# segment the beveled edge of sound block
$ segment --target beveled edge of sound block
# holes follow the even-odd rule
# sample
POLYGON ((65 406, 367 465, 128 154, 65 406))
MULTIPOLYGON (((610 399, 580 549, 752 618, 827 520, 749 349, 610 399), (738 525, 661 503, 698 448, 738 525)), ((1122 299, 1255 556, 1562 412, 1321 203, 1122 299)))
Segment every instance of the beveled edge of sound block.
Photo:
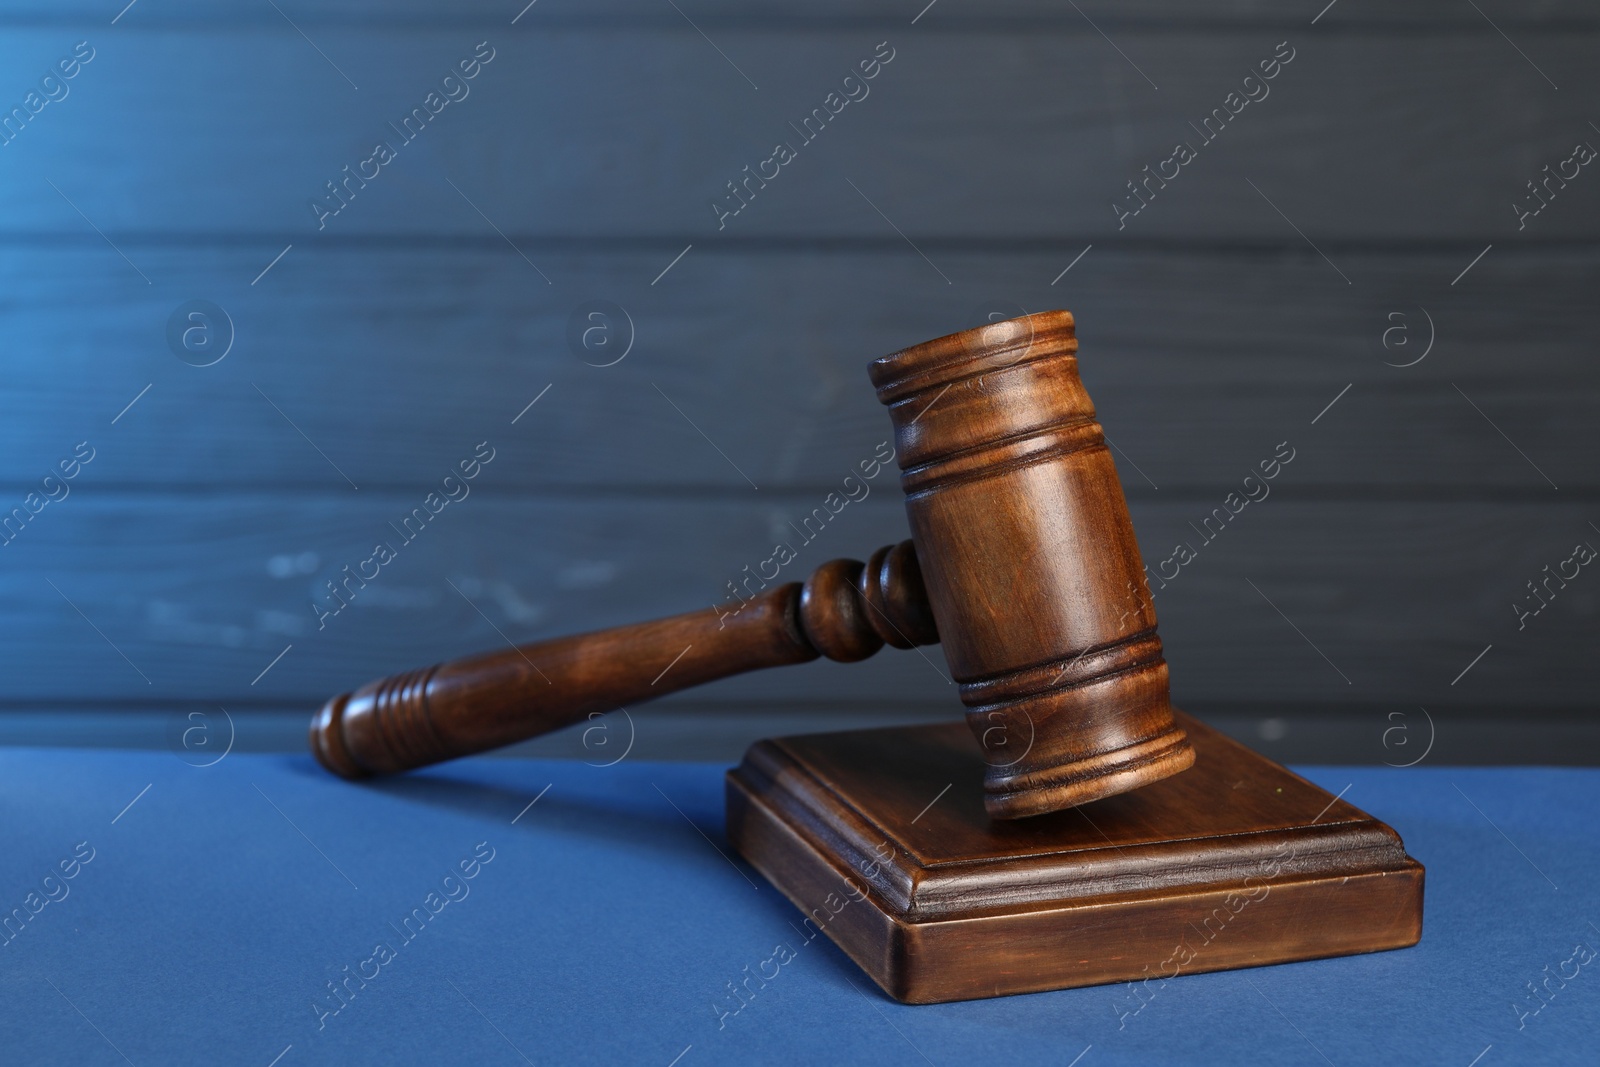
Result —
POLYGON ((982 757, 963 723, 800 736, 757 742, 727 778, 727 833, 738 851, 805 913, 809 937, 823 931, 890 995, 906 1003, 932 1003, 1140 979, 1162 981, 1185 974, 1406 947, 1420 939, 1424 873, 1392 828, 1180 712, 1198 757, 1193 770, 1129 794, 1036 819, 992 823, 982 814, 982 757))

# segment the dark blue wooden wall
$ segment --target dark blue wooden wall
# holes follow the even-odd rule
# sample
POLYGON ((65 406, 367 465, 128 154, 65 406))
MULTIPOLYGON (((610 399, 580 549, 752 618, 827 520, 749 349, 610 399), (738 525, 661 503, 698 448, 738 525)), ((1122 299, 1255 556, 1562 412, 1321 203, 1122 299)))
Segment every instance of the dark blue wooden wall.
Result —
MULTIPOLYGON (((1265 740, 1338 722, 1375 752, 1393 713, 1428 708, 1448 737, 1491 736, 1490 754, 1589 759, 1571 740, 1593 710, 1599 581, 1573 549, 1600 541, 1598 166, 1600 14, 1575 0, 1534 3, 995 2, 745 3, 699 0, 134 3, 73 1, 0 10, 0 303, 4 320, 0 508, 17 508, 0 549, 0 703, 16 714, 210 707, 305 710, 368 677, 479 649, 709 605, 887 437, 864 367, 872 356, 969 325, 988 311, 1066 307, 1078 315, 1082 372, 1112 438, 1146 562, 1175 576, 1154 587, 1178 700, 1215 717, 1266 721, 1265 740), (494 458, 336 615, 325 585, 371 553, 483 441, 494 458), (1213 541, 1201 522, 1285 441, 1294 458, 1213 541)), ((954 709, 953 689, 920 655, 888 652, 866 665, 820 664, 731 681, 677 701, 681 709, 954 709)), ((801 553, 795 577, 831 556, 860 555, 905 534, 898 488, 886 473, 801 553)))

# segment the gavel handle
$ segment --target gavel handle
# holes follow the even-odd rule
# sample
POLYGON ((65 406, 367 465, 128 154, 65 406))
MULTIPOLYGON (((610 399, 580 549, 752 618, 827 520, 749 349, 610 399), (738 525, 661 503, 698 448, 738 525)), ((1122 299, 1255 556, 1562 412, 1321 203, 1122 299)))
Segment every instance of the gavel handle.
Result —
POLYGON ((822 564, 804 584, 791 583, 759 593, 734 610, 706 609, 660 620, 531 644, 391 676, 330 700, 313 719, 310 730, 311 749, 326 769, 347 778, 393 773, 503 746, 561 728, 588 716, 750 670, 805 662, 823 656, 845 663, 866 658, 887 643, 903 649, 939 641, 911 541, 879 549, 865 565, 852 559, 822 564))

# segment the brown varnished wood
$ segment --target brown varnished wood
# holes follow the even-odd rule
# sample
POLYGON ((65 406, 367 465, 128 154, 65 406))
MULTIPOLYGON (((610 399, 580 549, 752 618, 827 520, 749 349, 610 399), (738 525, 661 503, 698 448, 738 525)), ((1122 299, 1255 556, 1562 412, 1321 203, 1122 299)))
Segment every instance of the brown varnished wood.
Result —
POLYGON ((349 778, 402 771, 520 741, 606 711, 745 671, 809 661, 823 656, 842 661, 862 660, 888 644, 905 649, 938 641, 910 541, 879 549, 867 563, 838 559, 821 565, 805 583, 791 583, 757 594, 734 613, 713 608, 654 621, 518 647, 385 678, 331 699, 311 722, 310 744, 319 761, 329 770, 349 778))
POLYGON ((1130 790, 1188 768, 1194 756, 1170 709, 1167 671, 1139 552, 1113 461, 1078 373, 1074 319, 1069 312, 1052 310, 936 339, 880 359, 870 369, 880 399, 890 410, 914 540, 948 663, 968 710, 968 722, 986 753, 985 800, 990 815, 1001 818, 1027 817, 1130 790))
POLYGON ((814 921, 825 932, 891 995, 906 1002, 936 1002, 1208 971, 1408 946, 1420 938, 1423 873, 1392 828, 1194 720, 1178 717, 1199 756, 1193 771, 1070 810, 1010 822, 989 819, 981 786, 984 755, 956 724, 802 736, 759 742, 728 777, 728 834, 735 847, 814 921))
POLYGON ((887 643, 903 649, 940 640, 986 761, 984 797, 990 816, 1018 819, 1138 788, 1190 767, 1194 755, 1168 704, 1168 677, 1143 568, 1113 462, 1078 374, 1073 317, 1055 310, 941 337, 875 361, 870 375, 894 425, 913 541, 881 550, 865 565, 845 560, 822 565, 806 583, 764 591, 730 617, 716 609, 518 648, 393 676, 331 700, 311 724, 312 747, 326 767, 347 776, 398 771, 519 741, 600 712, 736 673, 827 656, 841 662, 862 659, 887 643))

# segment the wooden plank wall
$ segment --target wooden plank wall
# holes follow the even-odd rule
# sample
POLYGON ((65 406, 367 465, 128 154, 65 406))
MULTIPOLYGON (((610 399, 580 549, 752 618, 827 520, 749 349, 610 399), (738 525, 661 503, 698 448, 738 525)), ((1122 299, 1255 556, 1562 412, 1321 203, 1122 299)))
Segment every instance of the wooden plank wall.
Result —
MULTIPOLYGON (((899 3, 735 4, 725 0, 492 3, 141 3, 121 11, 75 2, 0 11, 0 104, 19 107, 0 147, 0 307, 5 325, 0 505, 56 494, 0 551, 0 704, 13 712, 208 707, 304 709, 371 676, 464 652, 706 605, 887 436, 864 370, 870 357, 966 326, 989 309, 1068 307, 1079 317, 1082 371, 1112 439, 1146 559, 1154 569, 1187 542, 1195 557, 1155 591, 1179 700, 1205 713, 1303 725, 1339 721, 1373 743, 1396 707, 1516 725, 1532 758, 1595 759, 1570 739, 1596 705, 1590 676, 1600 579, 1581 571, 1535 616, 1528 587, 1600 535, 1596 290, 1600 175, 1573 159, 1576 144, 1599 145, 1600 17, 1586 4, 1323 3, 899 3), (318 592, 486 440, 496 458, 347 610, 318 622, 318 592), (1214 542, 1195 528, 1282 441, 1296 458, 1214 542), (221 362, 175 355, 168 320, 194 299, 223 309, 221 362), (599 300, 612 306, 608 349, 574 347, 572 321, 599 300), (782 141, 794 154, 746 203, 727 192, 782 141), (83 441, 94 455, 65 486, 41 481, 83 441), (394 157, 328 195, 385 140, 394 157), (428 118, 408 142, 394 129, 419 106, 428 118), (799 125, 819 107, 832 117, 807 140, 799 125), (1569 175, 1531 194, 1546 165, 1569 175), (43 84, 62 59, 75 76, 43 84), (465 59, 474 78, 443 81, 465 59)), ((953 695, 936 651, 731 680, 679 705, 781 710, 950 709, 953 695)), ((886 474, 803 552, 795 571, 905 536, 897 488, 886 474)))

